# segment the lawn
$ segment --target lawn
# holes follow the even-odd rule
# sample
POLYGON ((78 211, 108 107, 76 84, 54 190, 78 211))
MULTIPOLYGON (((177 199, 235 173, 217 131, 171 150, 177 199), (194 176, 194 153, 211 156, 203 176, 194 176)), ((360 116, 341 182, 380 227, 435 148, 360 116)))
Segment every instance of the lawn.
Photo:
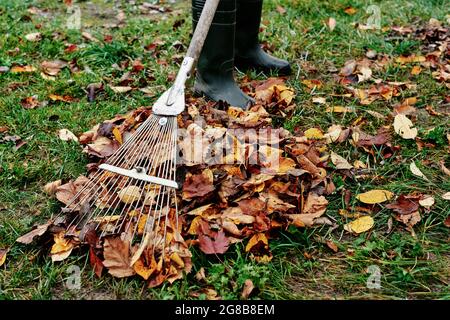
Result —
MULTIPOLYGON (((389 63, 379 70, 374 70, 370 80, 351 85, 361 89, 369 88, 377 80, 387 83, 408 82, 395 96, 365 104, 347 92, 338 75, 346 61, 362 59, 371 52, 393 59, 403 56, 423 55, 422 42, 413 33, 392 31, 392 27, 419 28, 436 20, 449 29, 450 6, 447 0, 422 0, 370 1, 380 12, 381 29, 365 30, 361 27, 375 14, 369 9, 369 0, 287 0, 265 1, 261 36, 265 46, 278 56, 289 60, 295 70, 286 83, 295 90, 295 111, 286 118, 274 117, 274 124, 295 132, 320 127, 325 133, 331 125, 351 126, 363 122, 364 130, 373 134, 384 125, 391 129, 394 155, 386 158, 380 147, 370 154, 348 142, 330 146, 332 150, 353 163, 356 159, 370 166, 355 176, 332 175, 337 190, 326 198, 329 202, 326 214, 338 227, 288 228, 269 244, 274 258, 267 264, 254 262, 244 251, 245 243, 234 244, 224 256, 206 256, 196 247, 192 247, 193 271, 180 280, 151 289, 140 278, 117 279, 107 275, 97 278, 89 263, 89 255, 84 251, 76 252, 62 262, 53 263, 46 252, 38 244, 27 246, 15 243, 17 238, 59 211, 62 204, 42 191, 46 183, 60 179, 67 181, 85 173, 88 160, 78 143, 59 139, 58 130, 67 129, 79 135, 101 122, 142 106, 151 106, 160 93, 170 86, 183 53, 178 42, 187 47, 191 36, 190 1, 165 2, 159 11, 140 6, 145 1, 75 1, 70 10, 62 1, 0 0, 0 67, 6 67, 0 73, 0 249, 9 249, 5 262, 0 268, 0 299, 206 299, 212 291, 223 299, 240 299, 245 280, 251 279, 255 287, 251 299, 450 299, 450 239, 449 226, 450 202, 441 196, 450 190, 450 177, 441 167, 450 168, 449 146, 450 82, 438 80, 429 68, 421 67, 421 72, 411 73, 414 64, 389 63), (383 203, 370 212, 376 224, 371 230, 357 235, 346 232, 342 227, 352 219, 343 215, 347 193, 351 192, 350 207, 358 210, 357 194, 374 189, 389 190, 397 196, 414 194, 431 195, 436 201, 429 210, 421 209, 421 220, 409 229, 395 218, 396 214, 383 203), (405 98, 415 98, 413 116, 419 139, 402 139, 392 128, 394 108, 404 105, 405 98), (39 72, 10 72, 14 66, 27 65, 39 67, 42 61, 56 59, 75 62, 61 70, 54 79, 39 72), (123 74, 121 64, 139 59, 144 67, 128 84, 145 89, 119 93, 110 88, 120 84, 123 74), (81 269, 81 289, 69 290, 66 285, 72 274, 71 265, 81 269), (79 6, 81 14, 81 30, 67 28, 68 18, 75 13, 74 6, 79 6), (89 84, 103 83, 105 88, 89 101, 89 84), (342 106, 352 111, 344 113, 326 111, 328 106, 342 106), (409 168, 412 161, 428 179, 415 176, 409 168), (40 106, 30 107, 23 100, 34 95, 40 106), (31 42, 25 36, 38 31, 42 38, 31 42), (72 97, 74 101, 54 101, 52 95, 72 97), (203 267, 206 278, 199 282, 195 275, 203 267), (306 79, 319 81, 322 85, 311 87, 306 79), (330 18, 335 18, 336 26, 330 31, 330 18), (326 104, 315 98, 326 97, 326 104)), ((250 72, 246 74, 238 72, 237 79, 265 79, 266 75, 250 72)))

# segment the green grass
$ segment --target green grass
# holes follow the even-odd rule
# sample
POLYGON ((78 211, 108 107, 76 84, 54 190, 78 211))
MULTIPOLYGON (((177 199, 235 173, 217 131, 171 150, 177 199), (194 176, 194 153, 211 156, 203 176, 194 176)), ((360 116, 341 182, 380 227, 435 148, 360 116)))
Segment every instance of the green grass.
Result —
MULTIPOLYGON (((95 102, 88 103, 85 87, 94 82, 116 85, 123 72, 112 65, 140 58, 146 69, 133 77, 134 84, 144 84, 155 93, 160 92, 170 84, 167 75, 178 71, 173 56, 181 53, 171 46, 178 39, 186 46, 189 42, 191 26, 188 1, 181 1, 170 14, 143 15, 125 1, 121 7, 128 16, 124 27, 109 29, 102 25, 115 20, 106 13, 118 11, 103 0, 81 3, 83 29, 99 39, 98 43, 86 41, 78 30, 67 30, 64 25, 68 15, 63 3, 46 0, 11 1, 0 0, 0 66, 28 64, 38 67, 41 61, 54 59, 75 60, 83 72, 72 75, 68 69, 62 70, 55 81, 43 80, 38 73, 30 74, 0 73, 0 125, 9 127, 8 134, 21 136, 28 143, 16 151, 12 142, 0 143, 0 248, 10 247, 6 264, 0 268, 0 299, 116 299, 190 299, 204 287, 214 288, 223 299, 240 298, 245 279, 252 279, 256 288, 253 298, 305 299, 309 298, 326 299, 450 299, 450 257, 449 230, 442 223, 450 211, 450 204, 439 197, 450 189, 450 180, 439 171, 438 162, 443 159, 450 166, 448 151, 448 116, 433 117, 426 114, 425 107, 431 104, 437 111, 440 102, 448 95, 448 89, 434 80, 428 70, 413 78, 408 69, 392 66, 384 72, 376 72, 373 77, 389 81, 414 81, 418 87, 403 92, 389 102, 378 101, 368 106, 360 106, 356 100, 330 96, 346 92, 328 70, 332 65, 339 69, 347 60, 362 58, 368 49, 393 56, 420 52, 419 43, 413 39, 390 38, 381 31, 360 31, 350 23, 367 21, 366 9, 370 3, 381 7, 382 27, 426 22, 432 17, 444 22, 450 12, 447 0, 379 1, 347 0, 341 1, 292 0, 266 1, 264 9, 264 26, 261 37, 273 46, 275 55, 292 61, 294 73, 287 82, 296 90, 298 107, 292 118, 277 122, 290 130, 319 127, 324 130, 334 123, 348 126, 360 116, 368 118, 364 129, 373 133, 380 127, 391 123, 370 116, 364 111, 372 110, 388 116, 396 104, 408 97, 419 96, 417 125, 421 137, 437 146, 418 151, 414 142, 395 137, 392 144, 402 147, 396 156, 385 161, 379 153, 372 157, 347 143, 331 148, 349 160, 371 161, 371 179, 344 179, 338 175, 331 176, 338 189, 331 197, 327 216, 338 224, 338 228, 289 229, 270 242, 274 258, 269 264, 258 264, 245 255, 242 245, 233 246, 221 259, 207 257, 194 248, 194 270, 182 280, 150 290, 138 278, 119 280, 106 275, 99 279, 94 275, 85 252, 76 252, 63 263, 52 263, 47 252, 40 251, 40 245, 26 246, 14 244, 16 238, 29 230, 33 224, 44 221, 59 210, 59 203, 42 192, 44 183, 58 179, 68 180, 83 174, 88 161, 78 144, 60 141, 56 132, 64 127, 78 135, 104 120, 138 107, 151 105, 155 98, 138 91, 127 94, 116 94, 108 88, 96 96, 95 102), (386 232, 393 213, 384 207, 374 215, 375 225, 372 231, 358 236, 349 236, 341 227, 349 221, 337 212, 344 207, 342 190, 350 190, 354 194, 375 188, 387 189, 397 194, 417 192, 435 195, 436 204, 414 228, 414 237, 394 219, 391 233, 386 232), (312 97, 300 80, 319 78, 325 85, 313 94, 327 97, 329 104, 353 107, 356 111, 343 115, 326 113, 323 106, 312 103, 312 97), (19 100, 36 94, 40 101, 46 101, 51 93, 73 96, 78 101, 70 103, 50 102, 39 109, 25 110, 19 100), (69 291, 65 285, 70 275, 66 270, 73 265, 79 266, 83 283, 80 290, 69 291), (370 289, 365 285, 369 275, 366 270, 373 264, 381 271, 381 289, 370 289), (413 160, 431 181, 425 181, 412 175, 408 168, 413 160), (143 47, 157 40, 163 42, 156 57, 143 47), (43 33, 43 39, 36 43, 25 40, 24 35, 37 31, 43 33), (323 23, 331 16, 337 20, 336 29, 331 33, 323 23), (33 5, 45 11, 45 15, 31 15, 26 9, 33 5), (334 241, 339 247, 339 253, 333 253, 325 244, 326 239, 334 241), (312 75, 300 66, 306 61, 318 69, 312 75), (66 53, 64 43, 78 44, 79 49, 72 53, 66 53), (200 282, 195 276, 202 266, 207 278, 200 282), (343 13, 347 6, 357 8, 355 16, 343 13), (112 43, 103 43, 104 35, 112 35, 112 43), (277 5, 285 6, 286 14, 277 13, 277 5), (182 19, 186 22, 174 30, 174 22, 182 19), (167 66, 160 64, 165 59, 167 66)), ((263 75, 250 72, 250 77, 264 79, 263 75)), ((206 299, 205 293, 200 293, 198 299, 206 299)))

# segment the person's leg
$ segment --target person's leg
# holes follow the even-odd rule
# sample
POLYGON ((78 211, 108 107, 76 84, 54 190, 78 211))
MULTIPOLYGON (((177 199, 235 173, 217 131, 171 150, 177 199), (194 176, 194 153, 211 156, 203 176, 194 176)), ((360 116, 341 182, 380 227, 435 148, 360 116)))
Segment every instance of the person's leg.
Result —
POLYGON ((291 68, 288 61, 276 58, 264 52, 260 46, 258 37, 261 19, 263 0, 238 0, 237 11, 235 46, 236 50, 235 55, 235 63, 238 69, 242 70, 253 69, 265 72, 275 72, 280 75, 287 75, 291 73, 291 68))
MULTIPOLYGON (((245 108, 252 103, 252 99, 241 91, 234 79, 234 49, 235 33, 236 11, 236 0, 221 0, 220 2, 197 64, 197 74, 194 89, 195 93, 202 94, 214 101, 224 100, 231 105, 237 107, 245 108)), ((192 12, 194 29, 197 23, 206 0, 192 0, 192 12)))

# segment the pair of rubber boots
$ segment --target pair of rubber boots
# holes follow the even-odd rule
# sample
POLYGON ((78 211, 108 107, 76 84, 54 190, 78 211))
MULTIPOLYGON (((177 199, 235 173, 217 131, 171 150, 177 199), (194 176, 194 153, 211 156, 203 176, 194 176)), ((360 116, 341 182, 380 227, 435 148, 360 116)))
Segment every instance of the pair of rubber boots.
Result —
MULTIPOLYGON (((221 0, 218 7, 197 65, 197 73, 194 88, 195 93, 206 96, 210 100, 217 101, 222 100, 235 107, 248 108, 254 101, 241 90, 235 81, 233 72, 235 66, 242 71, 253 69, 267 73, 273 72, 279 75, 287 75, 291 73, 291 68, 288 62, 271 56, 263 51, 259 43, 258 35, 260 26, 263 0, 221 0)), ((206 0, 192 0, 192 10, 193 24, 195 28, 206 0)))

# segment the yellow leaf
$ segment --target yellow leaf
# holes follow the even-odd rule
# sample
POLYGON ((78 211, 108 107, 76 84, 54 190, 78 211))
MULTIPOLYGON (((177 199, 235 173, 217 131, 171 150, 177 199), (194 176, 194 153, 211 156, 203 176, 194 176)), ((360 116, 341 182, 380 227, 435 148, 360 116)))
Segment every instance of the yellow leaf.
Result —
POLYGON ((359 194, 355 197, 360 201, 367 204, 375 204, 384 202, 389 200, 395 195, 391 192, 386 190, 373 190, 360 194, 359 194))
POLYGON ((65 234, 64 232, 60 232, 60 233, 54 235, 54 239, 55 243, 53 245, 51 249, 51 254, 56 254, 70 250, 73 248, 73 244, 70 240, 65 238, 65 234))
POLYGON ((197 233, 197 231, 201 221, 202 221, 202 217, 200 216, 196 216, 192 221, 189 228, 188 233, 192 235, 196 235, 197 233))
POLYGON ((177 264, 182 268, 184 268, 185 265, 184 262, 179 255, 175 252, 170 256, 170 259, 177 264))
POLYGON ((414 55, 407 56, 403 56, 403 55, 397 58, 396 61, 397 63, 404 64, 422 62, 426 61, 426 58, 423 56, 417 56, 413 54, 414 55))
POLYGON ((15 66, 11 68, 11 72, 13 73, 17 73, 32 72, 36 71, 36 68, 32 66, 28 65, 24 66, 15 66))
POLYGON ((148 217, 148 215, 143 215, 139 220, 138 225, 138 229, 137 231, 139 235, 143 235, 146 225, 148 217))
POLYGON ((311 128, 307 130, 306 130, 304 134, 309 139, 322 139, 324 138, 324 134, 323 133, 320 129, 315 128, 311 128))
POLYGON ((358 234, 369 230, 373 227, 374 223, 374 221, 372 217, 368 216, 363 216, 349 223, 344 226, 344 229, 350 232, 358 233, 358 234))
POLYGON ((121 144, 123 144, 123 142, 122 135, 120 131, 117 127, 114 127, 113 131, 112 129, 112 132, 116 140, 121 144))
POLYGON ((264 233, 258 233, 254 235, 253 235, 246 246, 245 251, 248 252, 255 246, 260 242, 261 242, 267 246, 268 246, 268 240, 264 233))
POLYGON ((327 107, 326 109, 326 112, 332 113, 330 112, 339 113, 343 113, 350 112, 353 110, 351 109, 346 107, 340 106, 335 106, 331 107, 327 107))
POLYGON ((303 84, 310 89, 314 89, 315 88, 320 89, 322 86, 322 82, 320 80, 316 80, 312 79, 314 80, 303 80, 302 83, 303 84))
POLYGON ((151 259, 151 264, 150 268, 146 267, 143 263, 141 259, 139 259, 133 264, 133 268, 136 273, 146 280, 150 279, 149 278, 153 273, 156 269, 157 265, 154 259, 151 259))
POLYGON ((422 70, 420 66, 414 66, 411 71, 411 75, 418 75, 420 74, 422 70))
POLYGON ((118 195, 121 201, 127 204, 133 203, 134 202, 140 199, 141 195, 141 191, 139 187, 135 186, 130 186, 123 188, 119 193, 118 191, 118 195))
POLYGON ((8 251, 7 249, 0 249, 0 267, 4 264, 6 260, 6 256, 8 251))

